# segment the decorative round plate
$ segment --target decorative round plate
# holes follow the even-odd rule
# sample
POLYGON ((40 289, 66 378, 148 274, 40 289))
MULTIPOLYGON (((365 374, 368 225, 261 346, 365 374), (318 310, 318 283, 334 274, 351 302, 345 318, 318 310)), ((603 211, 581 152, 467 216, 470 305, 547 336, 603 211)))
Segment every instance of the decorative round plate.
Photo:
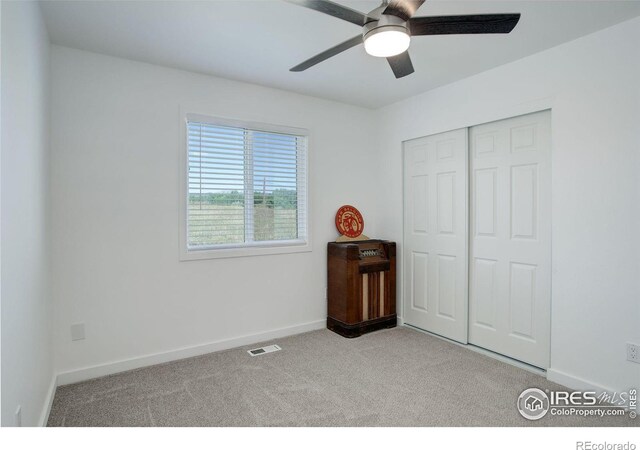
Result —
POLYGON ((340 208, 336 214, 335 221, 336 226, 340 234, 350 238, 355 238, 361 235, 364 227, 364 221, 360 212, 354 207, 350 205, 345 205, 340 208))

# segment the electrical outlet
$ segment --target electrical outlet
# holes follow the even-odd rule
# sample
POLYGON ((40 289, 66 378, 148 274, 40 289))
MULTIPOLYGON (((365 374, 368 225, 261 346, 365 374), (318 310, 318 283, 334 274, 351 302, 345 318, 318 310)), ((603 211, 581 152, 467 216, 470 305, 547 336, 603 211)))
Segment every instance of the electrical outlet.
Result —
POLYGON ((75 324, 71 325, 71 339, 72 341, 83 340, 85 339, 85 327, 84 323, 77 323, 79 324, 75 324))
POLYGON ((16 427, 20 427, 22 426, 22 422, 21 405, 19 405, 16 410, 15 415, 15 425, 16 427))
POLYGON ((627 343, 627 360, 632 362, 639 363, 640 363, 640 345, 629 343, 627 343))

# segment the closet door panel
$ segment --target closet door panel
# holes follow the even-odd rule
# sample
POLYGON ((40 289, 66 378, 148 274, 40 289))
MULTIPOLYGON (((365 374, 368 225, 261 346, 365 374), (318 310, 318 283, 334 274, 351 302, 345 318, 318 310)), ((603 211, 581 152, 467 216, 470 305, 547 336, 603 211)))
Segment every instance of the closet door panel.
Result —
POLYGON ((467 129, 462 129, 405 142, 404 147, 404 283, 404 299, 403 318, 406 323, 463 343, 467 343, 468 321, 468 267, 467 226, 468 222, 467 177, 467 129))
POLYGON ((550 309, 551 287, 551 222, 550 111, 527 115, 470 128, 470 179, 471 191, 470 214, 470 251, 469 342, 473 344, 545 369, 549 364, 550 309))

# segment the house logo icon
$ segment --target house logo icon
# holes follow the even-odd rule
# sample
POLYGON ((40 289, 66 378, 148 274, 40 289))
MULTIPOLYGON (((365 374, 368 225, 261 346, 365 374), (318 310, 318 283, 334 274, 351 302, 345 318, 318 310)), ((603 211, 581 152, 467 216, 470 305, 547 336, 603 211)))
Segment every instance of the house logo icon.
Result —
POLYGON ((542 400, 538 399, 539 398, 532 396, 534 395, 529 395, 525 401, 525 406, 531 411, 536 411, 543 408, 543 405, 542 400))
POLYGON ((546 415, 549 409, 549 399, 546 393, 537 388, 529 388, 522 392, 518 398, 517 406, 518 410, 523 417, 529 420, 536 420, 540 419, 546 415))

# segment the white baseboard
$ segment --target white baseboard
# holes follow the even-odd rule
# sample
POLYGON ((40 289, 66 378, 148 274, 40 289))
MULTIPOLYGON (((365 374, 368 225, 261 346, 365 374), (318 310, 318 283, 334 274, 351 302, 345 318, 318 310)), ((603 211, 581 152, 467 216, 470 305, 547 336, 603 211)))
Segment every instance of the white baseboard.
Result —
POLYGON ((237 337, 205 344, 182 348, 166 352, 158 353, 74 370, 57 374, 57 385, 66 385, 117 373, 139 368, 173 361, 256 343, 320 329, 326 327, 326 320, 315 321, 256 334, 237 337))
POLYGON ((551 368, 547 370, 547 378, 548 380, 569 388, 573 390, 584 391, 595 391, 598 395, 603 392, 607 392, 612 393, 620 390, 609 387, 603 386, 585 379, 551 368))
POLYGON ((58 385, 57 381, 57 377, 54 375, 52 378, 49 389, 48 390, 45 404, 43 408, 39 422, 39 427, 46 427, 52 406, 56 390, 57 385, 58 385))

